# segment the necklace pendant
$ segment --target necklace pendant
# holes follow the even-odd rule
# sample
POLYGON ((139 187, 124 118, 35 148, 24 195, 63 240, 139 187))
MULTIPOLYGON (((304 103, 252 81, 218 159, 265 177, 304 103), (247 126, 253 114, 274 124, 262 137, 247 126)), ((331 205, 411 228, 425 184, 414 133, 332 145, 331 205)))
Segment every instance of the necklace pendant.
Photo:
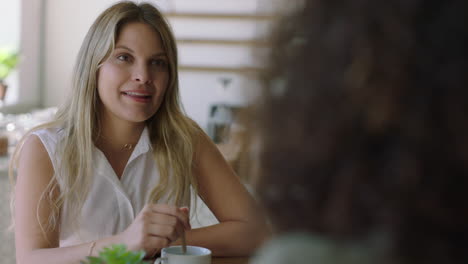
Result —
POLYGON ((123 146, 123 150, 131 150, 133 147, 133 145, 131 144, 126 144, 123 146))

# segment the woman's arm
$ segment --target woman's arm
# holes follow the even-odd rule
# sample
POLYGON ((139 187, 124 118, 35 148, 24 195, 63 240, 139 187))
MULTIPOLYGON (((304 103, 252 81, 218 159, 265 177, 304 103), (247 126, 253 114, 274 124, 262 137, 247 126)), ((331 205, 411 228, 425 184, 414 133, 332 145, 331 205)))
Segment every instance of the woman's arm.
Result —
POLYGON ((265 219, 256 203, 225 160, 213 142, 209 139, 207 135, 203 134, 198 145, 195 155, 195 167, 194 172, 198 180, 199 188, 199 194, 210 209, 214 214, 220 223, 212 226, 196 229, 187 232, 187 243, 191 245, 196 245, 208 248, 217 256, 243 256, 250 255, 265 239, 269 234, 265 219))
MULTIPOLYGON (((90 249, 91 243, 65 248, 58 248, 59 244, 59 233, 57 225, 49 229, 43 230, 46 227, 49 215, 52 213, 52 206, 48 200, 41 199, 43 194, 52 179, 54 170, 47 152, 39 138, 35 135, 31 135, 26 139, 18 161, 17 178, 15 189, 15 233, 16 255, 17 263, 46 263, 50 264, 55 263, 78 263, 88 255, 90 249)), ((52 199, 58 197, 59 193, 58 188, 53 192, 52 199)))
MULTIPOLYGON (((115 244, 126 244, 130 250, 144 250, 150 254, 152 254, 161 248, 169 245, 171 241, 176 240, 184 229, 190 229, 187 215, 180 209, 166 205, 149 205, 144 208, 128 228, 123 233, 95 241, 74 246, 59 248, 59 230, 57 226, 47 230, 42 231, 40 223, 45 227, 49 216, 52 212, 52 205, 46 200, 41 200, 41 195, 47 187, 53 176, 54 172, 49 156, 38 136, 32 135, 25 142, 19 158, 15 194, 15 238, 17 263, 21 264, 38 263, 56 264, 78 263, 87 257, 93 245, 93 256, 103 248, 115 244)), ((53 199, 59 195, 58 190, 53 193, 53 199)))

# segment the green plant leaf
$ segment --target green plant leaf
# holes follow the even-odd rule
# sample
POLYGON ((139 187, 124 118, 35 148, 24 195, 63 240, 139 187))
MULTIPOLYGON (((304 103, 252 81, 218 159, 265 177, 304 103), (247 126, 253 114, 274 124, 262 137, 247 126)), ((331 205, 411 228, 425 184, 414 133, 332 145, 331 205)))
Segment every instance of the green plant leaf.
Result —
POLYGON ((112 245, 111 247, 107 247, 103 249, 99 252, 99 257, 87 257, 88 262, 80 262, 83 264, 143 264, 147 262, 142 261, 146 253, 143 251, 128 251, 125 245, 112 245))
POLYGON ((0 80, 6 78, 10 73, 17 65, 19 61, 19 53, 6 48, 0 48, 0 80))

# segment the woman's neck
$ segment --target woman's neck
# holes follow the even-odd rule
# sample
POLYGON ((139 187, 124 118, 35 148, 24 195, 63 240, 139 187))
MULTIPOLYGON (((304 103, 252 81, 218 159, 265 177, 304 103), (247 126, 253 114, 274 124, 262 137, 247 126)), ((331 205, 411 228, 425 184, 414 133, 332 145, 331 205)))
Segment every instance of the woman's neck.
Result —
POLYGON ((121 150, 123 151, 128 150, 133 150, 139 139, 145 127, 145 123, 119 122, 112 122, 109 120, 101 120, 100 134, 98 136, 96 140, 96 144, 100 149, 121 150))

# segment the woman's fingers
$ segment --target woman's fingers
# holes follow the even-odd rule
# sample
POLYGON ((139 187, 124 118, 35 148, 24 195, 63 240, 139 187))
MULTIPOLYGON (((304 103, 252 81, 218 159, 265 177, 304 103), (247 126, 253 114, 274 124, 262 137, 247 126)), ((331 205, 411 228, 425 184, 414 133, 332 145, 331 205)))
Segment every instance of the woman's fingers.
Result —
POLYGON ((188 213, 188 208, 181 209, 174 206, 162 204, 147 204, 128 228, 118 235, 117 239, 128 245, 131 250, 138 250, 143 249, 149 254, 156 252, 160 249, 168 246, 179 238, 184 233, 185 229, 190 229, 188 213))
POLYGON ((152 212, 151 213, 150 223, 155 224, 174 225, 178 224, 178 223, 183 226, 183 223, 179 221, 177 217, 170 215, 160 213, 156 213, 152 212))
POLYGON ((190 229, 188 212, 188 208, 181 209, 174 206, 162 204, 148 204, 142 210, 131 225, 124 231, 120 237, 126 243, 134 250, 144 249, 148 254, 152 254, 160 249, 168 246, 179 238, 185 231, 185 229, 190 229))
POLYGON ((165 204, 151 204, 147 205, 149 210, 154 213, 159 214, 164 214, 170 216, 176 217, 183 225, 186 229, 190 230, 191 228, 188 215, 187 213, 187 209, 181 209, 177 207, 165 204))
POLYGON ((178 209, 188 216, 189 214, 189 208, 187 207, 182 207, 178 209))
POLYGON ((168 247, 170 245, 171 241, 169 241, 169 239, 165 237, 153 236, 149 236, 145 241, 143 247, 145 251, 149 254, 153 254, 156 251, 162 248, 168 247))
POLYGON ((174 206, 163 204, 149 204, 141 211, 141 217, 143 221, 144 225, 144 233, 150 236, 155 236, 167 238, 171 242, 176 240, 184 233, 185 229, 190 229, 189 219, 188 214, 188 208, 178 208, 174 206))
POLYGON ((184 229, 182 225, 173 226, 171 225, 151 224, 147 226, 148 230, 148 234, 151 236, 167 238, 170 242, 176 241, 182 234, 184 231, 184 229))

